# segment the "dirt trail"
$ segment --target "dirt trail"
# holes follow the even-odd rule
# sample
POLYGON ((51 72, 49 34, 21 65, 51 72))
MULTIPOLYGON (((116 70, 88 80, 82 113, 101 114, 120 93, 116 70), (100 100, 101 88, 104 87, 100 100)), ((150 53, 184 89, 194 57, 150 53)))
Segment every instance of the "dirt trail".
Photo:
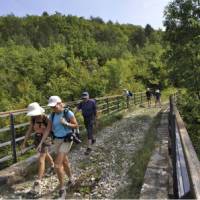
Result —
MULTIPOLYGON (((134 112, 127 114, 124 118, 101 130, 96 136, 97 140, 90 155, 84 156, 85 146, 81 145, 77 148, 73 149, 70 153, 69 159, 75 176, 77 180, 75 187, 67 189, 67 198, 95 198, 113 198, 116 193, 120 188, 129 182, 127 173, 129 169, 135 163, 132 159, 134 153, 140 146, 145 134, 147 133, 153 119, 159 110, 154 108, 148 109, 142 108, 134 112)), ((16 184, 9 188, 4 188, 0 190, 0 199, 23 199, 32 198, 26 194, 31 188, 34 181, 34 176, 32 179, 25 182, 16 184)), ((58 182, 56 176, 53 175, 49 177, 44 177, 42 184, 42 195, 35 198, 46 198, 50 199, 54 198, 58 198, 58 192, 57 188, 58 182)))

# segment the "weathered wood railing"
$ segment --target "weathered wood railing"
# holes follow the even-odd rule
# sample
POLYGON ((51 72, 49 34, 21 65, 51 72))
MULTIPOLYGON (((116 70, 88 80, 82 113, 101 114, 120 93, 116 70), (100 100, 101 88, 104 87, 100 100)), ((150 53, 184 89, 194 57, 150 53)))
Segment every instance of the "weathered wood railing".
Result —
POLYGON ((197 156, 189 136, 182 119, 177 109, 175 104, 176 96, 171 96, 170 99, 169 125, 169 130, 171 141, 171 153, 173 169, 173 184, 174 198, 181 198, 200 199, 200 163, 197 156))
MULTIPOLYGON (((28 117, 26 117, 27 109, 22 109, 20 110, 15 110, 7 112, 0 112, 0 122, 1 126, 0 131, 0 162, 1 166, 0 168, 1 170, 4 162, 9 162, 9 164, 17 162, 18 158, 23 154, 33 148, 34 146, 30 144, 22 153, 19 148, 19 144, 21 143, 24 138, 25 133, 28 125, 29 126, 28 117)), ((98 110, 98 114, 101 118, 101 116, 109 115, 113 113, 118 112, 124 109, 130 108, 134 105, 142 104, 146 101, 145 92, 139 92, 141 93, 136 93, 131 97, 128 98, 124 96, 120 95, 111 96, 96 98, 97 106, 98 110)), ((75 111, 76 106, 81 101, 74 101, 72 102, 66 102, 65 105, 71 109, 75 111)), ((51 112, 47 106, 42 107, 46 109, 46 113, 51 112)), ((83 128, 83 124, 79 121, 80 127, 83 128)), ((33 132, 32 136, 35 134, 33 132)), ((7 166, 8 164, 4 165, 7 166)))

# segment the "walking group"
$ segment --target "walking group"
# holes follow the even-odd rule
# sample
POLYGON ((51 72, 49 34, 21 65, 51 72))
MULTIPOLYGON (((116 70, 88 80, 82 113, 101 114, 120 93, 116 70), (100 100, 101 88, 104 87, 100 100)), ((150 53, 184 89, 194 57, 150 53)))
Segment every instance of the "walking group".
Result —
MULTIPOLYGON (((74 134, 74 130, 78 128, 79 126, 74 113, 71 110, 67 109, 59 96, 51 96, 48 101, 48 105, 51 109, 51 113, 48 117, 45 113, 45 111, 36 101, 28 105, 28 109, 27 116, 30 116, 30 124, 25 136, 25 138, 21 146, 21 150, 23 151, 26 145, 28 139, 34 131, 35 133, 34 143, 39 154, 38 165, 38 173, 37 180, 35 181, 31 192, 37 194, 41 193, 41 182, 44 175, 45 169, 45 161, 47 160, 50 164, 49 173, 56 172, 58 178, 59 184, 59 197, 64 197, 66 192, 66 187, 75 185, 75 179, 72 172, 69 162, 68 157, 69 152, 73 144, 73 142, 78 140, 74 134), (49 152, 50 147, 53 142, 53 150, 55 155, 55 159, 53 159, 49 152), (64 178, 66 173, 69 181, 65 184, 64 178)), ((85 127, 87 131, 88 142, 86 150, 84 155, 89 155, 92 150, 92 146, 96 141, 94 138, 93 134, 95 119, 96 121, 97 112, 95 100, 89 98, 89 92, 83 92, 81 96, 82 100, 77 106, 76 112, 81 111, 84 121, 85 127)))
POLYGON ((151 102, 154 95, 155 103, 155 107, 159 106, 160 108, 161 106, 161 93, 159 89, 157 89, 154 91, 150 90, 150 88, 147 88, 146 93, 146 97, 149 109, 151 106, 151 102))

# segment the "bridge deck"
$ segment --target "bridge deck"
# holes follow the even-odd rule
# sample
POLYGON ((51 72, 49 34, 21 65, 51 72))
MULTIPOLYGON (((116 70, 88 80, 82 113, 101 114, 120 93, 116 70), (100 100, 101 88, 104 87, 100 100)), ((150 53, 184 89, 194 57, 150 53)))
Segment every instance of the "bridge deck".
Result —
MULTIPOLYGON (((109 126, 100 131, 96 136, 97 140, 91 155, 88 157, 84 155, 85 148, 84 144, 82 144, 70 152, 70 162, 77 180, 77 186, 74 191, 67 191, 68 198, 98 198, 96 199, 105 198, 115 198, 115 194, 120 188, 125 187, 125 188, 132 183, 128 176, 128 173, 130 169, 136 161, 133 159, 133 155, 141 146, 144 137, 148 131, 151 124, 155 116, 156 116, 160 109, 156 108, 146 109, 141 107, 140 109, 126 115, 123 119, 116 122, 111 126, 109 126)), ((10 188, 0 189, 0 199, 12 199, 10 198, 19 199, 28 198, 27 193, 31 188, 33 184, 35 176, 32 175, 31 179, 20 180, 20 182, 13 184, 10 188)), ((57 177, 54 175, 50 177, 44 177, 42 184, 42 196, 38 198, 58 198, 58 188, 57 190, 58 182, 57 177)), ((15 181, 11 177, 12 177, 19 178, 16 176, 12 176, 11 171, 7 173, 11 178, 6 180, 15 181)), ((19 173, 23 172, 25 174, 25 170, 28 166, 22 167, 24 168, 19 169, 19 173)), ((134 188, 130 188, 132 192, 134 188)))
POLYGON ((145 175, 144 181, 141 192, 140 197, 142 199, 168 199, 169 190, 170 190, 169 184, 170 178, 170 170, 168 148, 168 110, 164 110, 162 113, 160 124, 157 130, 158 138, 158 142, 157 142, 155 151, 153 153, 147 168, 145 175))

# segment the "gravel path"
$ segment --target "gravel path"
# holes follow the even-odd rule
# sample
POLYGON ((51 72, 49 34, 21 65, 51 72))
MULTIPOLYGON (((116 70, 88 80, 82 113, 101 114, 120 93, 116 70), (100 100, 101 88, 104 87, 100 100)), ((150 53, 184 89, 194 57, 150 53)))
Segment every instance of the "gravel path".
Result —
MULTIPOLYGON (((72 188, 67 188, 67 198, 79 199, 84 198, 109 198, 109 199, 113 198, 116 193, 120 188, 128 183, 127 173, 129 169, 134 163, 132 157, 135 151, 139 148, 144 136, 148 131, 148 129, 153 119, 160 109, 146 109, 142 108, 134 112, 127 114, 124 118, 101 130, 96 136, 97 140, 93 147, 93 150, 89 156, 84 156, 85 146, 81 145, 77 148, 73 149, 70 153, 69 159, 75 176, 77 180, 76 185, 72 188)), ((6 188, 0 190, 0 199, 24 199, 33 198, 27 195, 27 193, 31 188, 34 181, 34 176, 32 179, 25 182, 13 185, 10 189, 6 188)), ((58 182, 56 176, 54 175, 48 177, 44 177, 42 184, 42 195, 34 198, 44 198, 47 199, 58 198, 58 192, 57 188, 58 182)))

